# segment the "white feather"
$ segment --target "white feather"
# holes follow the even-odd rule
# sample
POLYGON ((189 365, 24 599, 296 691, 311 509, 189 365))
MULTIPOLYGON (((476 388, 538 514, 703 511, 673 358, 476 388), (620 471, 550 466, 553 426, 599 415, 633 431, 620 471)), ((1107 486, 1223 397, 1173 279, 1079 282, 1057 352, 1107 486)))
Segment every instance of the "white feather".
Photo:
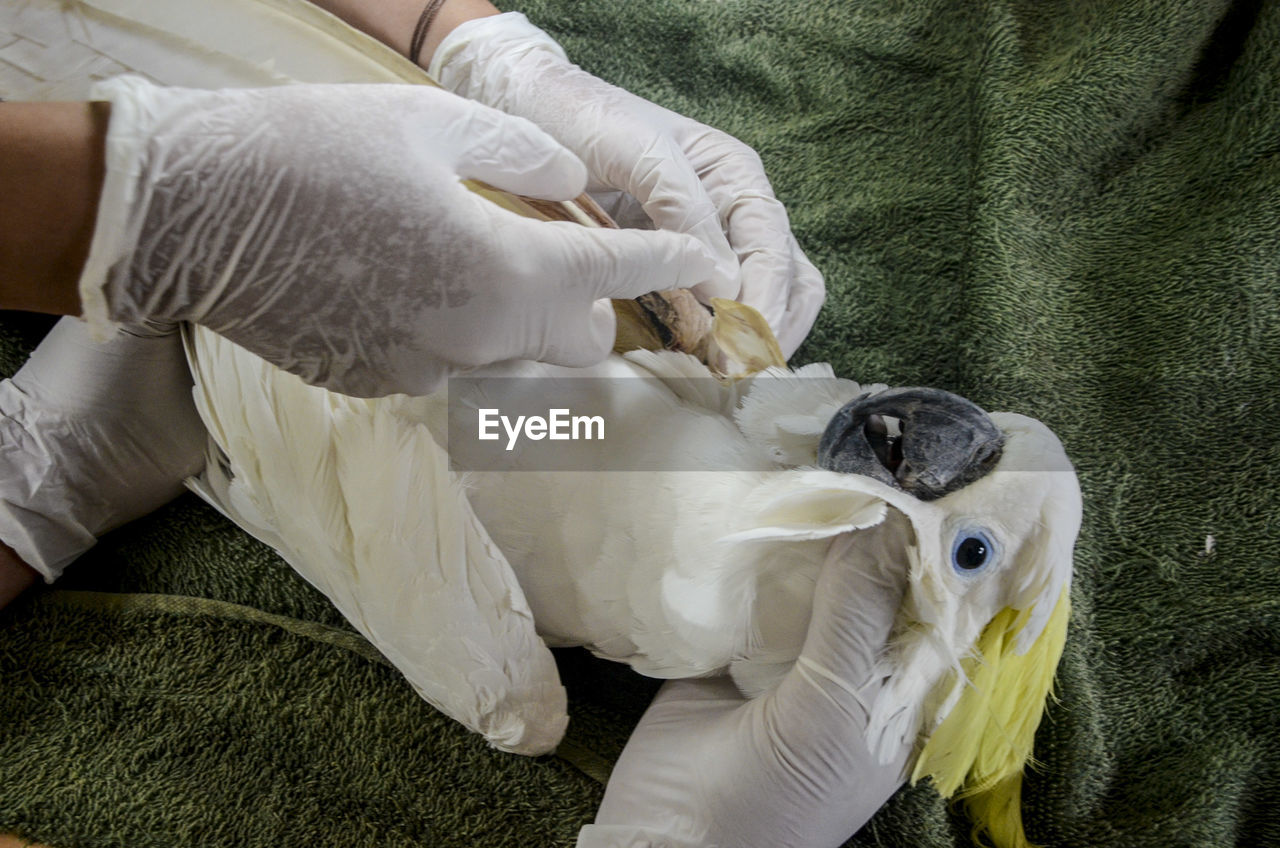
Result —
POLYGON ((306 385, 209 332, 196 329, 189 338, 198 407, 225 462, 214 463, 194 489, 279 552, 303 576, 316 587, 407 677, 425 699, 484 735, 496 747, 522 753, 543 753, 555 748, 567 721, 564 694, 550 653, 535 632, 533 618, 513 572, 472 511, 463 488, 448 470, 448 458, 426 427, 397 412, 400 400, 355 401, 306 385))
POLYGON ((827 424, 840 407, 858 396, 875 394, 887 387, 881 384, 862 386, 850 380, 837 378, 828 363, 814 363, 793 371, 771 368, 751 378, 750 391, 735 414, 736 423, 746 438, 763 449, 774 461, 787 466, 816 465, 819 441, 827 424))
MULTIPOLYGON (((489 397, 485 380, 455 382, 452 395, 353 402, 307 386, 208 332, 196 329, 193 356, 201 411, 228 459, 230 483, 214 464, 199 489, 236 520, 279 550, 385 652, 427 699, 508 749, 528 750, 528 737, 550 746, 563 726, 563 698, 552 666, 532 628, 553 645, 580 645, 656 677, 688 677, 730 672, 747 695, 769 691, 791 670, 807 632, 813 589, 830 539, 882 524, 889 509, 901 514, 895 544, 910 582, 886 664, 887 694, 873 707, 867 735, 885 761, 942 721, 965 683, 961 668, 983 627, 1004 605, 1037 602, 1030 594, 1061 583, 1063 568, 1037 566, 1046 546, 1060 550, 1075 535, 1070 520, 1041 540, 1046 504, 1072 502, 1055 496, 1053 475, 1001 469, 957 492, 929 503, 869 478, 771 462, 760 443, 766 408, 804 412, 803 398, 781 371, 730 390, 693 388, 716 384, 680 356, 615 357, 585 372, 526 362, 492 369, 492 376, 521 377, 521 391, 555 396, 560 385, 588 386, 607 403, 610 437, 597 444, 577 443, 589 467, 607 467, 621 455, 658 471, 538 471, 541 454, 512 450, 509 470, 451 474, 439 442, 457 411, 510 399, 489 397), (997 537, 1006 558, 990 579, 966 582, 951 570, 948 550, 957 528, 977 523, 997 537), (755 415, 754 437, 741 433, 733 418, 732 396, 755 415)), ((1009 436, 1009 461, 1031 462, 1035 451, 1061 451, 1046 429, 1026 418, 996 416, 1009 436)), ((812 405, 824 409, 839 397, 828 394, 812 405)), ((861 389, 842 382, 840 394, 861 389)))

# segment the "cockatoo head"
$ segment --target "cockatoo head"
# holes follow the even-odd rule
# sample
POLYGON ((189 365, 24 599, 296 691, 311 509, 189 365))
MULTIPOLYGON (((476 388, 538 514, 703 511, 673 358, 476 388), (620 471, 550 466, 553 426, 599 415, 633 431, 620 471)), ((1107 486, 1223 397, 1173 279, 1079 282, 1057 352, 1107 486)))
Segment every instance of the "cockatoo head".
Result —
POLYGON ((850 471, 869 446, 879 468, 867 468, 877 479, 903 491, 889 502, 910 520, 913 538, 905 546, 910 572, 898 633, 886 661, 893 668, 888 685, 873 713, 870 730, 882 750, 915 733, 920 745, 911 778, 931 777, 942 795, 962 794, 979 829, 987 831, 998 845, 1024 845, 1020 798, 1022 776, 1065 641, 1074 545, 1083 509, 1077 479, 1058 439, 1040 421, 1010 413, 985 414, 970 402, 932 390, 892 390, 845 406, 829 426, 820 449, 820 463, 850 471), (899 417, 901 433, 895 444, 886 445, 877 416, 899 417))
POLYGON ((1074 545, 1083 509, 1077 479, 1059 441, 1040 421, 1012 413, 987 413, 962 398, 932 389, 895 389, 850 402, 833 417, 819 445, 819 464, 833 471, 855 474, 885 486, 880 496, 909 519, 911 538, 902 539, 910 576, 896 635, 886 658, 890 680, 871 717, 868 737, 884 754, 914 737, 918 750, 911 778, 931 777, 944 798, 961 792, 977 825, 1001 845, 1025 845, 1020 812, 1021 779, 1065 641, 1074 545))
POLYGON ((907 588, 884 662, 886 685, 871 712, 867 741, 886 763, 906 747, 915 751, 912 780, 930 776, 943 797, 963 796, 977 827, 1000 846, 1026 845, 1020 813, 1021 780, 1065 641, 1074 545, 1083 509, 1076 476, 1057 437, 1039 421, 1013 413, 987 413, 961 397, 934 389, 872 389, 843 405, 829 420, 816 449, 820 471, 806 477, 803 490, 774 503, 774 517, 783 516, 808 539, 838 532, 854 545, 859 531, 874 526, 881 537, 890 532, 893 557, 909 570, 907 588), (794 522, 799 513, 812 525, 804 529, 794 522))

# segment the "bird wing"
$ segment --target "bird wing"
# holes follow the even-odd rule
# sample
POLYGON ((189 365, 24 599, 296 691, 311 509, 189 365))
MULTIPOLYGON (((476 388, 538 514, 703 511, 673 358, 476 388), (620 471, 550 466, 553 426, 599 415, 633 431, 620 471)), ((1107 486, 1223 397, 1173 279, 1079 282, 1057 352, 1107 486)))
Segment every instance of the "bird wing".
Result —
POLYGON ((567 723, 566 699, 553 658, 536 632, 527 601, 506 559, 473 513, 463 486, 449 470, 448 457, 424 425, 396 412, 403 399, 356 400, 310 386, 209 331, 193 327, 187 337, 197 405, 210 431, 216 461, 192 488, 248 531, 276 549, 305 578, 330 599, 345 617, 393 663, 428 702, 485 736, 496 748, 537 755, 555 749, 567 723))

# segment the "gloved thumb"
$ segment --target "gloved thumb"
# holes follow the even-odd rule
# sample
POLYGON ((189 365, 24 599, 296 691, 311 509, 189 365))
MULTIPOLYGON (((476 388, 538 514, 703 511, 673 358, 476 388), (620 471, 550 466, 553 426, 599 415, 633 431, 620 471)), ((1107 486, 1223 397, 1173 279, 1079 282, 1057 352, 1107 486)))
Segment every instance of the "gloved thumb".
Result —
POLYGON ((903 520, 891 511, 883 524, 836 538, 831 544, 814 592, 814 605, 805 645, 795 667, 779 689, 820 690, 822 699, 865 726, 882 683, 881 662, 901 604, 907 581, 907 565, 899 541, 909 532, 903 520))
POLYGON ((544 362, 571 367, 587 367, 603 360, 612 350, 616 333, 616 317, 610 300, 599 300, 592 303, 585 325, 572 326, 558 332, 555 339, 548 339, 537 359, 544 362))
POLYGON ((511 193, 549 200, 570 200, 585 191, 588 176, 585 165, 570 151, 530 121, 478 105, 467 117, 467 126, 459 130, 460 137, 468 141, 454 164, 460 177, 479 180, 511 193))

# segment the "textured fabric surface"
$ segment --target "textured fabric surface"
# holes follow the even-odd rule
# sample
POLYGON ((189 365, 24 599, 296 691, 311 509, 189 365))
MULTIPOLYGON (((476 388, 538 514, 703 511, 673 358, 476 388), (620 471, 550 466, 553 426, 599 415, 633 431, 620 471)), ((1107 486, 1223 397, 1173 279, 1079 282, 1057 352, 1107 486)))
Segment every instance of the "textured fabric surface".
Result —
MULTIPOLYGON (((1069 2, 673 0, 533 0, 516 4, 590 71, 740 137, 759 150, 807 254, 826 275, 831 297, 798 361, 828 360, 851 379, 946 387, 986 407, 1035 414, 1059 433, 1079 470, 1086 500, 1069 641, 1025 795, 1028 836, 1046 846, 1262 845, 1279 843, 1280 699, 1280 309, 1280 1, 1069 2)), ((528 760, 493 752, 419 702, 392 671, 353 648, 332 608, 269 553, 190 498, 115 534, 73 569, 64 587, 132 595, 128 602, 98 594, 41 593, 0 614, 0 826, 61 845, 567 845, 598 802, 600 785, 559 758, 528 760), (197 596, 224 604, 175 603, 151 595, 197 596)), ((574 745, 607 761, 615 755, 653 687, 625 672, 566 653, 574 745)), ((852 845, 966 845, 969 826, 924 785, 898 793, 852 845)), ((3 316, 0 364, 9 374, 39 336, 40 320, 3 316)))

